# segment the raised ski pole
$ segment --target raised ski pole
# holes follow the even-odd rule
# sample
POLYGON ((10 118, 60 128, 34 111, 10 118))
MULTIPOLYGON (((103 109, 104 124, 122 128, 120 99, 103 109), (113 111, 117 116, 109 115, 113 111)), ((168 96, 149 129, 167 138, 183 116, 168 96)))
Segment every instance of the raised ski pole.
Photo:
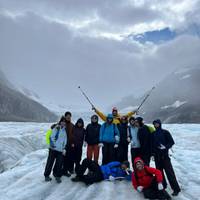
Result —
POLYGON ((92 107, 94 107, 94 106, 90 99, 89 98, 81 88, 79 85, 78 88, 81 92, 83 95, 87 100, 92 107))
POLYGON ((155 86, 153 87, 152 88, 143 100, 137 109, 137 113, 139 110, 143 105, 147 99, 148 99, 152 92, 155 88, 155 86))

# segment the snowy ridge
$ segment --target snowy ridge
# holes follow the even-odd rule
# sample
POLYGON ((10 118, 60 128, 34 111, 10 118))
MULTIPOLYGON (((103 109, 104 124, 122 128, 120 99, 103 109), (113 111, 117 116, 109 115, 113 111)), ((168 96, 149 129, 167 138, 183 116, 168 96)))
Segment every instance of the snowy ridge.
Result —
MULTIPOLYGON (((0 123, 0 141, 5 143, 4 147, 6 152, 10 152, 10 148, 14 151, 18 149, 24 152, 24 155, 20 155, 18 160, 13 167, 0 174, 0 200, 53 200, 57 199, 62 200, 70 200, 99 199, 109 200, 114 199, 118 200, 125 199, 133 199, 142 200, 143 196, 134 190, 130 182, 123 181, 109 182, 105 181, 88 187, 81 183, 73 183, 69 178, 63 177, 61 184, 57 184, 54 179, 51 183, 44 182, 43 174, 48 151, 44 143, 45 139, 45 132, 49 127, 50 124, 24 123, 0 123), (15 146, 11 146, 10 141, 11 137, 22 142, 23 146, 16 142, 15 146), (29 142, 32 141, 34 148, 30 148, 22 141, 27 137, 29 142)), ((198 170, 200 163, 199 155, 200 151, 199 141, 200 143, 199 133, 200 125, 184 125, 186 124, 178 125, 174 124, 172 125, 164 125, 164 127, 170 130, 176 142, 171 158, 175 169, 176 174, 181 186, 182 190, 179 196, 173 199, 180 200, 199 200, 200 193, 199 189, 200 181, 200 171, 198 170)), ((167 189, 171 194, 171 188, 167 189)), ((83 157, 85 157, 85 148, 83 157)))
POLYGON ((186 101, 181 102, 181 101, 178 100, 176 101, 171 105, 167 105, 160 108, 162 109, 173 108, 177 108, 185 104, 186 103, 188 102, 186 101))

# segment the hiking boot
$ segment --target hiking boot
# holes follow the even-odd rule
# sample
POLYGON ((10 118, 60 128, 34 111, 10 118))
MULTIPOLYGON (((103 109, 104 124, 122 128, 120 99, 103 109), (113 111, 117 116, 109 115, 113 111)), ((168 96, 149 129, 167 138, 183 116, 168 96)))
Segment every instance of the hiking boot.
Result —
POLYGON ((49 182, 53 179, 52 178, 48 176, 49 177, 45 177, 45 182, 49 182))
POLYGON ((63 173, 63 176, 70 177, 72 175, 70 173, 66 172, 67 173, 63 173))
POLYGON ((57 183, 61 183, 62 182, 60 177, 55 177, 55 179, 57 183))
POLYGON ((77 176, 73 178, 71 178, 71 181, 76 182, 82 181, 79 179, 81 178, 77 176))
POLYGON ((178 195, 180 191, 175 191, 170 195, 174 196, 178 196, 178 195))

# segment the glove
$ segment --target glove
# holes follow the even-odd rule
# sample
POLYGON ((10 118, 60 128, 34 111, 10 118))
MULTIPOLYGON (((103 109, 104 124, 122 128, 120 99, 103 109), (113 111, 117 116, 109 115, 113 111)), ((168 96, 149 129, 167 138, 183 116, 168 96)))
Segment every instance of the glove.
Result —
POLYGON ((128 143, 132 142, 131 141, 130 137, 127 138, 128 143))
POLYGON ((115 179, 116 178, 110 175, 109 177, 109 181, 114 181, 115 179))
POLYGON ((161 143, 159 149, 163 150, 167 148, 162 144, 161 143))
POLYGON ((137 115, 139 114, 139 110, 137 109, 132 111, 137 115))
POLYGON ((137 191, 141 193, 142 192, 144 187, 142 186, 138 186, 137 189, 137 191))
POLYGON ((87 147, 87 142, 84 142, 83 146, 86 147, 87 147))
POLYGON ((118 142, 120 141, 120 138, 117 134, 115 137, 115 141, 118 142))
POLYGON ((155 161, 155 160, 154 156, 151 156, 150 160, 151 158, 151 161, 155 161))
POLYGON ((115 143, 114 148, 118 148, 118 144, 116 144, 115 143))
POLYGON ((64 149, 62 153, 64 157, 66 154, 66 150, 64 149))
POLYGON ((104 146, 104 144, 103 143, 99 143, 98 145, 100 148, 104 146))
POLYGON ((163 190, 164 188, 162 183, 158 183, 158 190, 163 190))

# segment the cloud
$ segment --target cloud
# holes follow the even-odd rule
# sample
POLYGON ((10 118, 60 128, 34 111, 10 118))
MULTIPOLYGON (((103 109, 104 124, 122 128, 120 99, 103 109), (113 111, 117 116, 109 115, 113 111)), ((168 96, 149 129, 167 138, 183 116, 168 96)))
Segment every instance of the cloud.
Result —
MULTIPOLYGON (((179 67, 198 65, 200 62, 198 53, 200 50, 200 42, 199 38, 193 35, 182 34, 171 41, 158 45, 150 43, 140 44, 140 43, 121 36, 121 33, 129 34, 125 31, 133 31, 132 26, 138 27, 143 23, 146 31, 150 26, 153 30, 157 28, 157 22, 164 20, 158 27, 173 24, 176 28, 176 19, 171 19, 167 25, 168 16, 163 8, 166 5, 157 1, 147 1, 148 5, 144 3, 138 4, 129 3, 135 1, 121 1, 116 5, 111 1, 83 1, 64 1, 60 1, 59 5, 56 1, 46 1, 42 0, 38 1, 6 1, 0 0, 0 24, 1 28, 0 35, 0 65, 11 79, 16 83, 24 86, 36 92, 44 99, 68 105, 77 104, 81 106, 87 104, 77 90, 77 86, 80 85, 85 88, 97 105, 103 108, 112 103, 129 94, 139 95, 156 83, 162 79, 169 73, 179 67)), ((172 10, 172 1, 169 1, 168 8, 168 12, 181 12, 185 17, 187 12, 184 6, 172 10)))

